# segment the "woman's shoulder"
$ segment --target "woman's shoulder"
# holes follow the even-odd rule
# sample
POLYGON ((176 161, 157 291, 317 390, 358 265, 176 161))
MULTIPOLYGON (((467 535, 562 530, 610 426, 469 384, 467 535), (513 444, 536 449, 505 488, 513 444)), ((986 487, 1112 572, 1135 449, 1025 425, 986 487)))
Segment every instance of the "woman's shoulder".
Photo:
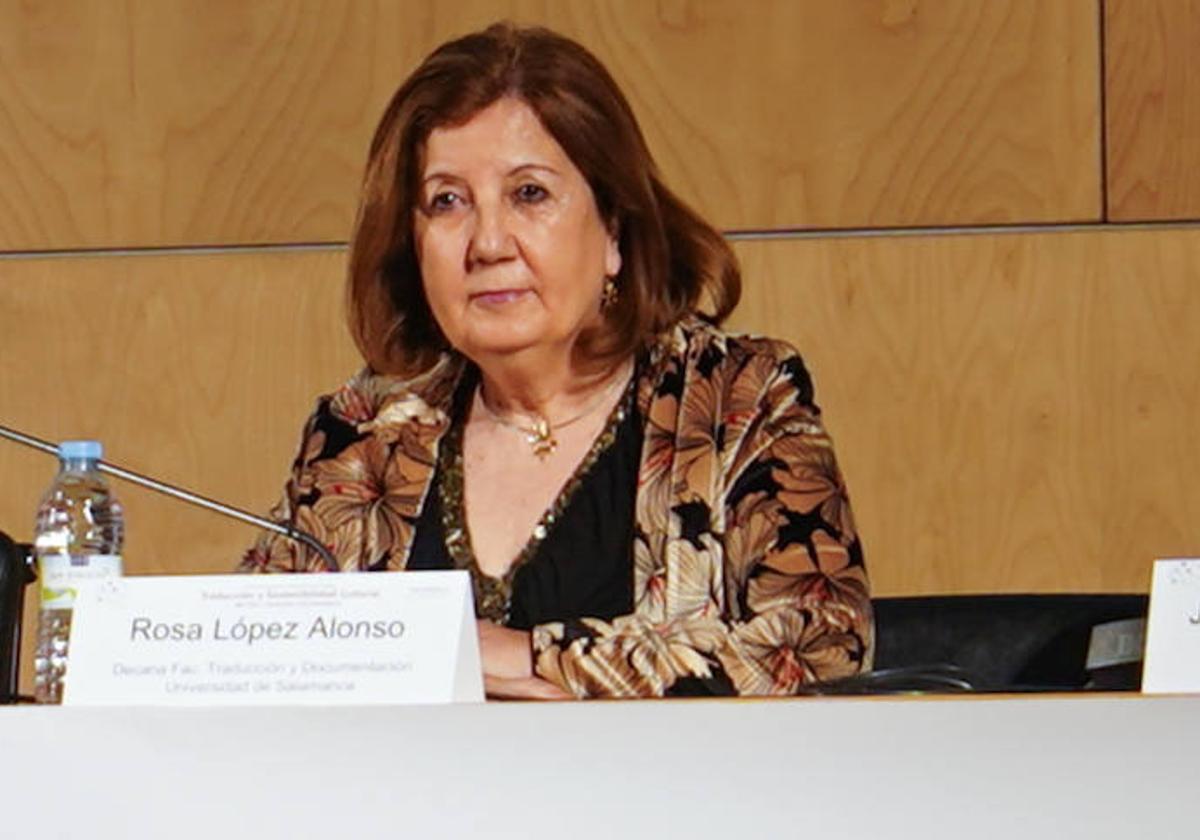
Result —
POLYGON ((380 425, 415 421, 424 425, 437 425, 445 420, 455 385, 461 372, 461 366, 456 359, 446 356, 428 371, 412 377, 377 373, 369 368, 362 368, 336 390, 318 398, 317 411, 362 431, 369 431, 380 425))
POLYGON ((689 315, 679 321, 666 336, 670 354, 692 358, 715 354, 721 357, 738 360, 750 357, 764 357, 781 362, 801 356, 796 347, 786 341, 759 334, 729 330, 716 325, 699 315, 689 315))
POLYGON ((688 372, 710 380, 729 381, 750 377, 788 380, 801 394, 802 402, 812 400, 812 382, 800 352, 791 344, 782 340, 756 334, 726 330, 694 314, 682 320, 671 331, 666 351, 688 372))

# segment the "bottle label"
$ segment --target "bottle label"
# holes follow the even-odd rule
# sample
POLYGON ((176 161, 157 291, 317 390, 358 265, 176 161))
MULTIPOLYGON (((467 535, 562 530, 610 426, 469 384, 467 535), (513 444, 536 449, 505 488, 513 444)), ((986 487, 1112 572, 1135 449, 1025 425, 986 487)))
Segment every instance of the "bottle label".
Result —
POLYGON ((116 577, 122 575, 122 560, 120 555, 82 555, 50 554, 39 557, 39 572, 41 583, 41 609, 72 609, 77 594, 76 583, 80 581, 116 577))

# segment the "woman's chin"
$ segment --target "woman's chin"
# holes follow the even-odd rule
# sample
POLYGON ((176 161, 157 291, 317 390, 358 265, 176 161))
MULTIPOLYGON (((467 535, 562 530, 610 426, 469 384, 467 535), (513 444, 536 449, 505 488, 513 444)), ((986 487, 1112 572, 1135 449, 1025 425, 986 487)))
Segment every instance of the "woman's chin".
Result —
POLYGON ((533 329, 531 324, 514 323, 509 325, 491 324, 484 328, 472 330, 464 339, 458 349, 466 356, 476 361, 492 357, 511 355, 545 346, 549 347, 550 342, 542 330, 533 329))

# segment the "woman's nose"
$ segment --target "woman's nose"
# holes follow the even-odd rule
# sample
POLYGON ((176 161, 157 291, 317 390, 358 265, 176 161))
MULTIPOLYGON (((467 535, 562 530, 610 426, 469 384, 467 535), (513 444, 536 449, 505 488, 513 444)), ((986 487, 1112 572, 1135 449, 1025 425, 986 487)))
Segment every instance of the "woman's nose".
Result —
POLYGON ((469 262, 485 264, 503 261, 515 256, 516 250, 509 217, 505 207, 500 202, 481 202, 476 205, 474 222, 468 256, 469 262))

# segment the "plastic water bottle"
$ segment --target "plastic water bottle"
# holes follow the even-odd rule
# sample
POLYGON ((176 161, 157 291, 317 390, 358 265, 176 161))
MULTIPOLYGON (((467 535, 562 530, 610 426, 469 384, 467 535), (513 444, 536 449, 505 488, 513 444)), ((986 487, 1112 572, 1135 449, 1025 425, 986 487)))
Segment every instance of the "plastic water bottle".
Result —
POLYGON ((96 464, 103 456, 101 443, 94 441, 65 441, 59 445, 60 471, 44 496, 37 514, 34 547, 38 565, 41 590, 40 614, 35 662, 35 696, 39 703, 60 703, 67 668, 69 636, 77 582, 81 580, 117 576, 122 573, 121 553, 124 534, 123 512, 96 464))

